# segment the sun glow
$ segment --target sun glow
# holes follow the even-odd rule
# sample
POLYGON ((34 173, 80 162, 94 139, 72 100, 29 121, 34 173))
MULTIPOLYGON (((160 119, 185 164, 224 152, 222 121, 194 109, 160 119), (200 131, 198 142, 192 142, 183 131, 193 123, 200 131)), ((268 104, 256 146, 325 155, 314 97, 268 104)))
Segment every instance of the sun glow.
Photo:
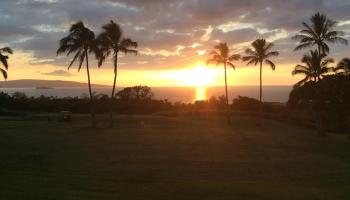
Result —
POLYGON ((194 96, 193 100, 197 101, 201 100, 205 100, 207 99, 207 95, 206 93, 207 87, 211 86, 216 85, 217 81, 218 74, 218 70, 212 69, 214 68, 209 68, 204 65, 200 64, 199 64, 194 67, 180 70, 174 70, 174 71, 163 74, 163 78, 166 78, 168 82, 169 81, 175 81, 177 86, 181 86, 192 87, 194 88, 194 96))
POLYGON ((196 88, 195 89, 195 101, 199 101, 208 99, 207 98, 206 93, 206 88, 204 87, 198 87, 196 88))
POLYGON ((212 85, 215 81, 215 73, 211 70, 203 66, 199 65, 196 67, 191 69, 187 72, 187 76, 184 77, 184 82, 185 80, 186 85, 195 87, 195 101, 207 100, 206 89, 206 87, 212 85))
POLYGON ((215 80, 215 74, 209 69, 203 66, 200 65, 196 67, 188 70, 184 73, 181 79, 182 79, 185 84, 185 85, 189 86, 202 87, 208 86, 213 84, 215 80))

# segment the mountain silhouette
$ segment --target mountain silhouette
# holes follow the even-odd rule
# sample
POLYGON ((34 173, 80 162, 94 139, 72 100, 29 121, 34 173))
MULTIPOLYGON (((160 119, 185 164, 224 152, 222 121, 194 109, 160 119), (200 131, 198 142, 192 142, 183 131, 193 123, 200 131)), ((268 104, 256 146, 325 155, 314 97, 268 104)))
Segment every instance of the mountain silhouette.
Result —
MULTIPOLYGON (((28 79, 18 79, 20 80, 1 81, 0 84, 0 88, 39 88, 44 87, 53 88, 72 87, 86 87, 86 83, 72 81, 52 80, 46 80, 28 79)), ((111 86, 99 84, 94 84, 91 86, 96 87, 109 87, 111 86)))

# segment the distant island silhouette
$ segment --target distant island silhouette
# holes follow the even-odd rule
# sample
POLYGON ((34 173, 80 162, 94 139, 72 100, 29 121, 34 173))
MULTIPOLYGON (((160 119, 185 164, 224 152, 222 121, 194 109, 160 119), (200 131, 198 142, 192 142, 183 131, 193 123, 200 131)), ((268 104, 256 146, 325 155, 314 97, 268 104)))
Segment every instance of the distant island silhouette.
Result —
MULTIPOLYGON (((48 80, 28 79, 18 79, 20 80, 1 81, 0 84, 0 88, 38 88, 36 89, 48 88, 53 89, 51 88, 56 88, 71 87, 69 88, 76 87, 86 87, 86 83, 72 81, 52 80, 48 80)), ((99 84, 93 84, 94 87, 111 87, 111 86, 99 84)))

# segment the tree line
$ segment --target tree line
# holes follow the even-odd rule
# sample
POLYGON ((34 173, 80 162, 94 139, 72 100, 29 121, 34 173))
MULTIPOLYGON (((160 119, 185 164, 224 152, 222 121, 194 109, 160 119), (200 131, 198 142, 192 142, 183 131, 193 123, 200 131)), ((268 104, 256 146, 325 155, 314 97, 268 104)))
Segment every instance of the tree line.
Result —
MULTIPOLYGON (((95 104, 95 112, 98 114, 105 114, 110 112, 110 110, 119 114, 149 114, 160 113, 173 115, 174 114, 216 113, 220 115, 224 114, 227 111, 226 96, 222 95, 217 97, 213 96, 206 100, 201 100, 190 103, 168 101, 167 99, 161 100, 154 99, 154 94, 149 86, 135 86, 131 87, 127 87, 119 91, 115 95, 112 102, 107 94, 102 94, 92 93, 95 104)), ((11 95, 0 91, 0 107, 5 109, 0 110, 0 115, 22 115, 26 112, 53 113, 52 114, 62 111, 70 111, 74 113, 90 113, 90 99, 89 95, 84 93, 80 96, 72 97, 66 97, 62 98, 51 96, 44 96, 42 95, 38 97, 28 96, 22 92, 15 92, 11 95)), ((230 105, 230 111, 249 111, 254 112, 260 108, 261 106, 259 101, 252 98, 239 96, 234 99, 230 105)), ((276 110, 279 108, 263 102, 263 110, 266 111, 276 110)))

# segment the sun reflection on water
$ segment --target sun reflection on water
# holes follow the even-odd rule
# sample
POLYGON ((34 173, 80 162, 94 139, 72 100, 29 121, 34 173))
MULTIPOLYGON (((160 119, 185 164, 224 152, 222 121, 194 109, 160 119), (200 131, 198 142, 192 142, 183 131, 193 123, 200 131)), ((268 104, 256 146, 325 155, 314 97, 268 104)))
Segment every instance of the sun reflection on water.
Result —
POLYGON ((199 101, 208 99, 207 98, 206 93, 206 88, 204 87, 198 87, 196 88, 195 89, 195 101, 199 101))

